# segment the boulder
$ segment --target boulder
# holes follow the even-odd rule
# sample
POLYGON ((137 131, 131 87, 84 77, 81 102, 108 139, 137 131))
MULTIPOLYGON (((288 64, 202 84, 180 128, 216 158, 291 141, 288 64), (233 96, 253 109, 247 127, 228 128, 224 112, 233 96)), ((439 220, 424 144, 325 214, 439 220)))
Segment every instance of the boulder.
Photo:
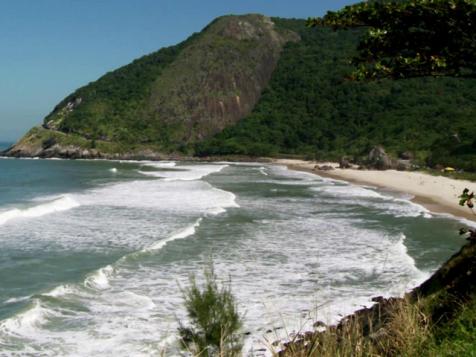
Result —
POLYGON ((370 152, 368 156, 368 165, 372 168, 379 170, 383 170, 392 169, 396 167, 395 163, 385 151, 383 147, 379 146, 375 146, 370 152))
POLYGON ((397 163, 396 169, 400 171, 408 171, 412 169, 412 165, 410 161, 408 160, 398 160, 397 163))
POLYGON ((329 165, 320 165, 322 166, 318 166, 317 169, 317 170, 324 171, 329 171, 334 170, 334 167, 333 167, 329 165))
POLYGON ((339 168, 343 169, 347 169, 352 167, 352 166, 349 159, 345 157, 342 157, 339 162, 339 168))

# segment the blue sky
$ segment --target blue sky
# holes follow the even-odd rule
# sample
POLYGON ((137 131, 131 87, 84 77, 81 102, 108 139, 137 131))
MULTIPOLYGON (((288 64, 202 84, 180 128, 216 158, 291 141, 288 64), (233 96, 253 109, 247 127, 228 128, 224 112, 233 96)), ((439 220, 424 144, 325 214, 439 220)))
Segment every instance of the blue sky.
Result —
POLYGON ((228 14, 261 13, 272 16, 305 18, 322 15, 328 10, 335 10, 357 1, 347 0, 235 0, 55 0, 0 0, 0 141, 14 141, 33 126, 41 123, 43 118, 63 98, 78 87, 96 79, 105 73, 128 63, 135 58, 154 51, 162 47, 178 43, 194 32, 199 31, 217 16, 228 14))

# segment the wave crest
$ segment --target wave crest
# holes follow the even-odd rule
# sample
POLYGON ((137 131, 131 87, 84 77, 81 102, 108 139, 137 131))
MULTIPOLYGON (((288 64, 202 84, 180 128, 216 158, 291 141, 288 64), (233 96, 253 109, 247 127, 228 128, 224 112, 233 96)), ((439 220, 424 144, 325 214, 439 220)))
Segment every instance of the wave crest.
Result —
POLYGON ((0 213, 0 225, 4 224, 11 220, 19 218, 34 218, 57 212, 65 211, 77 207, 81 205, 69 195, 66 195, 52 201, 28 208, 22 209, 15 208, 5 212, 0 213))

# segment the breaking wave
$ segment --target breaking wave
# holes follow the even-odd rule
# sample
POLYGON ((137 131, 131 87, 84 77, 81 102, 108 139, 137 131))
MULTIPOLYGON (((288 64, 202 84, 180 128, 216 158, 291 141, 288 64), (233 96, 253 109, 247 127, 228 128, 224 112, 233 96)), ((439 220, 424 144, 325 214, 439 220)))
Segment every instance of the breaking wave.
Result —
POLYGON ((65 195, 52 201, 28 208, 22 209, 15 208, 4 212, 0 212, 0 225, 4 224, 11 220, 21 218, 32 218, 39 217, 53 213, 58 212, 69 210, 76 207, 81 206, 78 202, 69 195, 65 195))

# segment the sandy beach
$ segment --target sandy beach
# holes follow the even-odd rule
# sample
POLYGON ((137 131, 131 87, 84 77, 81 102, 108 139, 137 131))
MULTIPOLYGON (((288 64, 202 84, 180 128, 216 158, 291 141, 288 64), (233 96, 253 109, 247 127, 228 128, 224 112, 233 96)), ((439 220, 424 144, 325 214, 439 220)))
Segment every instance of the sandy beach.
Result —
POLYGON ((471 191, 476 190, 476 182, 472 182, 463 180, 457 180, 442 176, 434 176, 426 173, 390 170, 383 171, 373 170, 339 169, 337 163, 326 163, 309 161, 285 159, 279 159, 274 161, 277 164, 287 165, 291 169, 305 171, 314 173, 320 176, 325 177, 342 180, 356 184, 374 186, 382 189, 410 194, 415 197, 411 201, 422 205, 432 212, 439 213, 447 213, 460 217, 476 221, 476 215, 471 212, 468 207, 462 207, 458 205, 458 197, 466 187, 471 191), (335 169, 330 171, 314 170, 316 164, 333 166, 335 169))

